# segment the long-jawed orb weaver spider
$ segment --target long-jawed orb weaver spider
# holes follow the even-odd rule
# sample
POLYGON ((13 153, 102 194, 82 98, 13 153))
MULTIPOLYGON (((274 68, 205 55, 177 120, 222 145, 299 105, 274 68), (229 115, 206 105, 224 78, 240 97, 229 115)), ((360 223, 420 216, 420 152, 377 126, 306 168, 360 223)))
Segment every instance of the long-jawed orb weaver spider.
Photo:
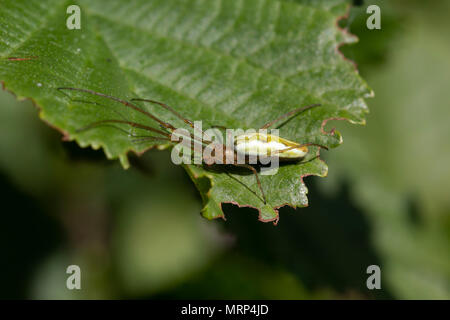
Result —
MULTIPOLYGON (((266 198, 257 170, 247 162, 250 156, 275 156, 281 161, 298 161, 304 158, 308 151, 308 146, 317 146, 329 150, 326 146, 314 143, 304 143, 300 144, 274 135, 258 132, 250 133, 246 133, 238 135, 234 138, 234 144, 232 150, 223 144, 219 144, 220 148, 225 151, 221 153, 220 161, 216 161, 217 158, 206 155, 202 152, 202 162, 209 166, 216 164, 230 164, 234 166, 246 168, 252 172, 255 176, 258 187, 261 193, 264 204, 268 203, 266 198), (241 164, 238 160, 238 154, 243 155, 246 162, 241 164)), ((142 136, 132 136, 137 137, 142 141, 163 140, 169 142, 173 142, 171 136, 177 128, 170 124, 160 119, 152 114, 129 101, 123 100, 119 98, 87 89, 67 87, 60 87, 56 89, 65 94, 63 90, 78 91, 106 98, 117 102, 127 107, 143 114, 159 124, 162 130, 132 121, 116 119, 96 121, 76 131, 80 132, 100 126, 110 126, 113 124, 125 124, 134 128, 143 129, 159 136, 146 135, 142 136)), ((261 126, 258 130, 268 129, 285 118, 292 117, 309 109, 320 106, 320 104, 314 104, 308 106, 297 108, 282 115, 275 119, 268 122, 261 126)), ((186 118, 169 106, 163 103, 153 100, 136 98, 130 100, 153 103, 160 106, 172 113, 178 118, 195 130, 194 126, 194 122, 186 118)), ((199 138, 194 132, 194 136, 188 133, 190 139, 195 143, 200 143, 202 147, 213 142, 207 139, 199 138)), ((202 137, 206 135, 200 130, 202 137)), ((93 103, 87 101, 77 100, 82 102, 93 103)), ((114 128, 125 131, 118 127, 114 128)), ((191 145, 191 149, 195 148, 191 145)))

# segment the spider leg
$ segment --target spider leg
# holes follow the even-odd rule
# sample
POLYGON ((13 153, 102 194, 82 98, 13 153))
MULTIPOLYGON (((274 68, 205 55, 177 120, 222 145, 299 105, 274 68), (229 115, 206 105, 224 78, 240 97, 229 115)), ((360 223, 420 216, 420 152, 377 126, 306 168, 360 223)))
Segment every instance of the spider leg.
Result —
POLYGON ((172 125, 161 120, 152 114, 127 101, 118 98, 105 94, 97 92, 92 90, 79 88, 65 87, 60 87, 56 89, 62 92, 64 92, 61 90, 67 90, 83 92, 102 97, 118 102, 127 107, 128 107, 145 115, 157 122, 165 128, 171 130, 175 130, 176 128, 172 126, 172 125))
POLYGON ((276 123, 288 117, 293 116, 294 116, 312 108, 317 107, 322 105, 320 104, 315 104, 307 106, 298 108, 288 112, 282 115, 275 119, 270 121, 259 128, 262 129, 266 129, 270 127, 276 123))
MULTIPOLYGON (((59 88, 56 90, 58 90, 64 95, 74 102, 78 102, 87 104, 91 104, 107 108, 109 107, 105 105, 97 102, 80 99, 74 99, 69 95, 63 91, 59 90, 59 88)), ((117 111, 112 109, 111 111, 112 111, 118 115, 120 117, 125 120, 125 118, 121 113, 117 111)))
POLYGON ((259 177, 259 176, 256 169, 250 165, 246 164, 233 164, 236 166, 246 168, 252 171, 252 172, 255 176, 258 186, 261 192, 264 204, 266 204, 267 203, 264 191, 263 190, 259 177))
MULTIPOLYGON (((133 101, 137 101, 153 103, 163 107, 164 108, 169 111, 188 125, 195 130, 194 123, 190 120, 184 117, 179 113, 171 107, 166 104, 163 103, 155 100, 138 98, 134 98, 130 100, 133 101)), ((213 142, 205 138, 205 142, 209 143, 213 142)), ((204 136, 205 135, 203 131, 199 129, 200 133, 204 136)), ((194 134, 194 139, 197 140, 199 138, 195 139, 195 131, 194 134)))
MULTIPOLYGON (((60 87, 56 89, 65 95, 68 96, 63 90, 67 90, 83 92, 102 97, 118 102, 125 106, 137 111, 149 117, 159 123, 162 128, 171 131, 177 130, 174 126, 161 120, 152 114, 129 102, 115 97, 87 89, 67 87, 60 87)), ((167 136, 165 132, 146 126, 136 123, 131 122, 124 120, 104 120, 97 122, 93 123, 84 128, 79 129, 79 131, 83 131, 97 126, 101 123, 113 122, 120 123, 124 123, 134 127, 140 128, 167 136)), ((205 142, 211 143, 208 141, 203 141, 194 135, 194 137, 190 136, 191 139, 196 140, 203 144, 205 142)), ((91 102, 87 102, 89 103, 101 105, 101 104, 91 102)), ((173 109, 166 105, 165 106, 174 111, 173 109)))
POLYGON ((192 121, 184 117, 179 113, 176 111, 171 107, 161 102, 154 100, 148 99, 134 98, 130 100, 133 101, 138 101, 147 102, 159 105, 171 112, 177 117, 182 120, 192 128, 194 128, 194 125, 192 121))
POLYGON ((133 127, 145 130, 155 133, 160 134, 168 138, 170 138, 170 134, 161 130, 153 128, 148 126, 133 122, 124 120, 120 120, 113 119, 109 120, 102 120, 95 122, 92 123, 82 128, 76 130, 76 132, 81 132, 106 124, 116 123, 129 125, 133 127))

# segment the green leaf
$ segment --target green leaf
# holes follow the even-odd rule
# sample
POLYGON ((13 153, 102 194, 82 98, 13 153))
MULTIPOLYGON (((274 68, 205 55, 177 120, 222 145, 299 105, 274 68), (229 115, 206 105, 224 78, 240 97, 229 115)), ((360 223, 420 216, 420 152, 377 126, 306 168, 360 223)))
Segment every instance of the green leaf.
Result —
MULTIPOLYGON (((30 98, 40 107, 40 118, 61 131, 66 139, 77 141, 83 147, 103 148, 109 159, 119 158, 124 166, 128 168, 127 151, 144 152, 151 144, 135 145, 127 135, 108 126, 82 132, 76 130, 93 122, 108 119, 124 119, 157 127, 149 118, 112 101, 86 94, 71 94, 72 100, 55 89, 59 87, 74 87, 94 90, 124 99, 139 97, 163 101, 191 120, 202 120, 204 127, 217 124, 232 128, 256 128, 286 112, 298 107, 319 102, 323 106, 307 112, 280 128, 281 136, 300 143, 313 142, 332 147, 338 146, 343 140, 337 131, 324 132, 323 127, 327 120, 337 118, 363 124, 367 108, 362 98, 371 96, 371 91, 357 73, 353 65, 337 51, 340 44, 354 42, 356 38, 337 28, 337 19, 346 12, 346 1, 281 1, 269 0, 213 1, 209 0, 99 1, 77 1, 81 8, 81 30, 66 29, 66 7, 74 2, 48 1, 28 1, 26 6, 15 1, 4 1, 0 15, 0 78, 6 88, 21 98, 30 98)), ((277 208, 283 206, 302 207, 307 205, 306 188, 302 178, 309 175, 326 176, 328 167, 316 156, 318 149, 313 147, 305 160, 300 163, 282 166, 276 175, 260 177, 268 200, 267 206, 261 200, 254 176, 243 172, 229 172, 227 168, 215 171, 188 164, 185 168, 201 193, 205 204, 203 215, 210 219, 224 216, 220 205, 226 202, 257 208, 261 221, 278 221, 277 208)), ((164 109, 150 105, 141 105, 160 118, 178 127, 186 125, 164 109)), ((143 134, 137 130, 124 127, 129 133, 143 134)))

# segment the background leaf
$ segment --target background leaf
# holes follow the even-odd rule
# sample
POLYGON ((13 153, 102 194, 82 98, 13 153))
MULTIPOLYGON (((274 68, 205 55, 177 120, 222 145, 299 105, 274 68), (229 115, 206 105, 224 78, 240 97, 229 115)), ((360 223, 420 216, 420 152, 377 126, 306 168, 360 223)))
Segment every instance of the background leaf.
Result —
MULTIPOLYGON (((133 146, 128 136, 108 127, 77 134, 75 130, 97 120, 121 117, 140 123, 150 123, 146 117, 106 100, 78 94, 73 97, 96 102, 104 106, 75 102, 55 91, 57 87, 66 86, 91 89, 123 98, 144 97, 159 100, 173 106, 189 119, 204 120, 204 124, 220 124, 232 128, 254 128, 295 107, 320 102, 323 106, 289 122, 281 130, 281 136, 300 142, 314 142, 334 147, 342 141, 339 132, 327 134, 322 131, 323 120, 340 117, 354 123, 364 123, 364 115, 367 111, 363 98, 372 93, 350 63, 339 54, 337 49, 340 44, 354 42, 355 38, 337 28, 337 20, 347 7, 345 1, 279 1, 271 0, 225 1, 194 0, 150 1, 79 1, 82 12, 82 30, 68 30, 65 26, 67 2, 49 1, 31 1, 25 6, 13 1, 5 1, 1 6, 0 78, 6 87, 20 98, 30 97, 41 109, 40 118, 63 132, 66 138, 75 140, 82 146, 102 147, 109 158, 119 158, 124 166, 128 166, 127 151, 143 152, 149 145, 133 146), (26 61, 8 60, 7 57, 38 57, 26 61)), ((309 162, 281 167, 278 175, 262 177, 262 184, 268 198, 267 206, 253 193, 257 191, 254 176, 206 170, 200 167, 186 166, 187 171, 202 194, 205 206, 202 212, 206 218, 222 217, 221 204, 229 202, 258 209, 262 221, 278 220, 278 207, 289 205, 294 207, 307 205, 306 189, 301 178, 308 175, 326 176, 327 166, 319 159, 312 159, 318 150, 311 148, 309 162)), ((170 114, 153 106, 144 106, 160 117, 178 126, 184 125, 170 114)))
POLYGON ((342 184, 349 185, 352 201, 366 216, 372 226, 372 242, 380 258, 385 284, 394 296, 410 299, 450 299, 450 201, 448 195, 450 184, 450 171, 447 165, 450 161, 450 146, 441 138, 450 136, 450 129, 447 124, 450 114, 448 103, 450 96, 447 86, 449 82, 450 66, 448 59, 450 47, 442 30, 447 30, 450 26, 444 15, 449 9, 448 1, 436 1, 432 7, 424 7, 420 1, 407 1, 389 4, 379 0, 377 4, 383 8, 383 23, 382 32, 374 33, 365 28, 365 16, 360 14, 363 9, 355 10, 354 15, 359 18, 353 22, 352 30, 358 31, 362 43, 357 51, 348 46, 346 53, 362 62, 362 70, 378 94, 372 102, 372 111, 366 130, 355 130, 346 124, 342 129, 347 139, 346 144, 334 153, 328 155, 327 159, 335 169, 331 174, 327 184, 321 183, 320 188, 339 195, 342 184))

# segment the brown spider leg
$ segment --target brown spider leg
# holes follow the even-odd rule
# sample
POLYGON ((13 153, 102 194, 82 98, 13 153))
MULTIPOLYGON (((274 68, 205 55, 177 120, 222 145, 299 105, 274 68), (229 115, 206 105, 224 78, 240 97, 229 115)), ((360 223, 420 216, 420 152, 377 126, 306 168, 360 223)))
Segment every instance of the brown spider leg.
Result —
MULTIPOLYGON (((252 172, 255 176, 257 183, 262 195, 262 199, 265 205, 266 203, 267 205, 267 200, 260 181, 259 176, 255 168, 250 165, 246 164, 237 164, 235 158, 235 163, 230 164, 233 165, 237 167, 241 167, 246 168, 252 171, 252 172)), ((258 197, 256 193, 250 189, 249 190, 253 193, 258 197)), ((222 146, 225 150, 226 148, 226 147, 223 143, 222 146)), ((191 149, 195 152, 194 148, 195 147, 191 146, 191 149)), ((238 181, 238 182, 242 183, 239 181, 238 181)))
MULTIPOLYGON (((89 93, 95 95, 109 99, 113 100, 144 114, 145 115, 158 122, 164 129, 168 129, 172 131, 176 130, 176 128, 170 124, 163 121, 156 117, 150 113, 127 101, 111 96, 101 93, 97 92, 87 89, 67 87, 60 87, 56 89, 60 91, 67 96, 62 90, 69 90, 89 93)), ((194 135, 193 140, 196 140, 203 144, 203 141, 194 135)), ((137 124, 133 127, 138 127, 139 124, 135 123, 137 124)), ((205 141, 209 143, 211 141, 205 141)), ((92 104, 97 104, 96 102, 92 104)), ((112 121, 115 122, 116 120, 112 121)), ((93 102, 88 102, 91 103, 93 102)), ((122 122, 125 123, 127 122, 122 122)), ((192 135, 191 138, 192 140, 192 135)))
MULTIPOLYGON (((163 103, 155 100, 138 98, 134 98, 130 100, 133 101, 138 101, 147 102, 159 105, 161 106, 172 113, 177 117, 187 124, 192 128, 195 129, 192 121, 184 117, 179 113, 171 107, 166 104, 163 103)), ((205 140, 206 142, 210 143, 213 141, 205 140)), ((200 131, 204 136, 204 132, 200 130, 200 131)))
MULTIPOLYGON (((112 125, 107 123, 98 123, 96 124, 91 124, 88 129, 85 126, 84 130, 93 129, 91 128, 103 126, 104 127, 109 127, 113 128, 122 132, 128 136, 131 136, 137 139, 130 140, 134 143, 138 141, 142 141, 142 143, 147 141, 154 140, 170 141, 172 140, 166 137, 159 137, 148 135, 137 135, 129 132, 117 126, 112 125)), ((79 129, 78 131, 84 131, 80 129, 79 129)))
POLYGON ((194 125, 192 121, 184 117, 179 113, 176 111, 171 107, 161 102, 149 99, 134 98, 130 100, 133 101, 140 101, 152 103, 157 104, 161 106, 167 110, 171 112, 176 116, 187 124, 192 128, 194 128, 194 125))
POLYGON ((172 126, 172 125, 161 120, 155 116, 148 112, 129 102, 112 96, 97 92, 87 89, 78 88, 66 87, 60 87, 56 89, 60 91, 63 90, 69 90, 83 92, 95 95, 102 97, 121 103, 121 104, 141 113, 147 116, 157 122, 165 128, 171 130, 175 130, 176 128, 172 126))
POLYGON ((282 115, 275 119, 270 121, 259 128, 262 129, 266 129, 270 127, 274 124, 285 118, 301 113, 309 109, 316 107, 321 106, 321 104, 314 104, 307 106, 298 108, 288 112, 282 115))
POLYGON ((235 166, 246 168, 252 171, 255 176, 257 183, 262 195, 264 204, 267 204, 266 198, 260 181, 259 176, 255 168, 250 165, 246 164, 232 164, 235 166))
MULTIPOLYGON (((76 132, 80 132, 92 129, 97 127, 104 126, 111 127, 118 130, 123 132, 128 135, 137 138, 148 138, 147 140, 158 140, 171 141, 171 135, 163 131, 150 127, 137 123, 127 121, 123 120, 118 120, 112 119, 114 120, 103 120, 92 123, 82 128, 76 130, 76 132), (166 136, 164 137, 156 137, 148 135, 136 135, 128 132, 116 126, 108 124, 111 123, 120 123, 129 125, 133 127, 157 133, 166 136)), ((190 134, 188 138, 195 141, 190 134)), ((133 142, 138 139, 133 139, 133 142)))
MULTIPOLYGON (((61 93, 67 97, 72 101, 74 102, 78 102, 87 104, 91 104, 108 108, 108 106, 102 104, 94 101, 90 101, 81 99, 74 99, 69 95, 63 91, 60 91, 61 93)), ((110 110, 112 111, 123 119, 126 120, 124 116, 119 112, 115 110, 110 110)))
MULTIPOLYGON (((157 137, 149 135, 142 135, 142 136, 131 134, 131 136, 141 139, 133 139, 132 142, 134 143, 138 142, 143 143, 152 140, 160 140, 172 142, 171 135, 163 131, 150 127, 137 123, 121 120, 103 120, 96 122, 92 123, 85 127, 75 130, 78 132, 80 132, 91 129, 101 126, 107 126, 112 127, 121 131, 129 135, 129 133, 121 128, 109 124, 112 123, 120 123, 130 125, 130 126, 149 131, 159 134, 164 135, 164 137, 157 137)), ((188 138, 192 140, 192 135, 188 138)))
POLYGON ((114 119, 110 120, 103 120, 92 123, 82 128, 76 130, 76 132, 80 132, 84 131, 100 126, 111 123, 117 123, 126 124, 131 126, 137 128, 153 132, 159 134, 160 134, 170 139, 170 134, 166 132, 144 125, 137 123, 124 120, 119 120, 114 119))
POLYGON ((225 172, 229 178, 234 180, 235 181, 240 184, 259 199, 262 201, 264 200, 253 190, 247 185, 240 180, 235 177, 229 173, 227 172, 225 172))
POLYGON ((108 127, 113 128, 120 131, 126 135, 128 136, 139 137, 134 134, 127 131, 117 126, 110 124, 104 123, 106 124, 102 124, 92 125, 88 128, 85 127, 85 128, 78 129, 75 131, 80 132, 97 127, 108 127), (85 130, 82 130, 83 129, 85 130))
POLYGON ((40 57, 36 56, 27 56, 23 57, 6 57, 5 59, 9 60, 10 61, 25 61, 30 60, 37 59, 40 57))

